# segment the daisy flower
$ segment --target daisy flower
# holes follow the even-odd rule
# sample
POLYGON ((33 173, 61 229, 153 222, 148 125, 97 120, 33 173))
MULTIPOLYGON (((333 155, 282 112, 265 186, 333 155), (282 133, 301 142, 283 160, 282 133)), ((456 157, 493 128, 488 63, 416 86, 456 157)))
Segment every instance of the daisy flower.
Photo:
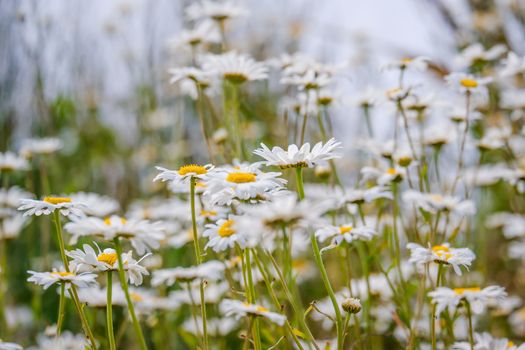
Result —
POLYGON ((16 208, 20 205, 20 201, 23 199, 32 198, 34 195, 16 186, 14 186, 7 189, 5 188, 0 188, 0 207, 9 208, 16 208))
POLYGON ((481 313, 490 300, 499 300, 504 299, 507 295, 504 288, 499 286, 489 286, 482 289, 478 287, 462 288, 456 288, 452 289, 445 287, 440 287, 428 294, 431 298, 433 304, 436 304, 436 314, 440 315, 445 309, 449 309, 450 312, 457 308, 462 301, 468 302, 471 306, 474 313, 481 313))
POLYGON ((476 210, 474 203, 469 200, 460 200, 458 197, 446 196, 439 194, 423 193, 413 190, 407 190, 403 195, 404 201, 424 210, 431 213, 446 212, 454 213, 460 215, 471 215, 475 214, 476 210))
POLYGON ((87 207, 82 203, 74 202, 70 197, 54 197, 50 196, 43 199, 44 200, 23 199, 19 202, 22 204, 18 207, 18 210, 25 211, 23 215, 28 216, 34 215, 38 216, 45 215, 49 215, 57 210, 58 210, 61 215, 66 216, 78 217, 83 216, 83 211, 87 207))
POLYGON ((413 263, 420 268, 429 263, 434 262, 440 264, 452 266, 456 274, 461 276, 462 274, 460 267, 462 266, 468 269, 475 258, 475 254, 468 248, 451 248, 448 243, 427 248, 415 243, 408 243, 406 248, 410 250, 410 257, 409 262, 413 263))
POLYGON ((463 68, 467 68, 476 65, 483 64, 489 62, 494 61, 500 58, 507 50, 505 46, 501 44, 495 45, 489 49, 485 49, 480 43, 476 43, 469 46, 462 50, 460 55, 454 60, 458 67, 463 68))
POLYGON ((237 5, 234 1, 228 0, 216 1, 218 0, 200 0, 202 1, 197 1, 186 7, 185 11, 186 17, 190 20, 211 19, 218 22, 222 22, 233 18, 245 15, 248 12, 242 7, 237 5))
POLYGON ((382 69, 395 69, 404 70, 425 71, 428 66, 428 62, 431 60, 427 57, 421 56, 417 56, 412 58, 408 57, 387 63, 382 69))
POLYGON ((490 78, 482 78, 476 77, 470 74, 455 72, 457 73, 452 73, 446 76, 445 79, 448 85, 453 88, 463 93, 483 93, 485 85, 489 84, 493 80, 490 78))
POLYGON ((210 43, 219 43, 221 39, 219 29, 210 21, 203 21, 203 22, 196 24, 194 28, 190 29, 186 29, 182 30, 180 34, 169 42, 175 48, 184 47, 188 47, 195 48, 203 44, 210 43))
POLYGON ((56 138, 31 138, 23 141, 21 146, 20 153, 22 155, 26 158, 30 158, 36 155, 48 155, 54 153, 58 151, 63 148, 63 143, 60 139, 56 138))
POLYGON ((8 216, 0 219, 0 240, 4 238, 4 240, 17 238, 28 221, 26 217, 17 214, 15 215, 8 216))
POLYGON ((119 203, 114 199, 108 196, 102 195, 96 193, 79 192, 71 194, 70 197, 73 202, 82 203, 86 206, 83 210, 84 213, 91 216, 102 217, 100 218, 106 217, 116 212, 120 209, 119 203))
POLYGON ((92 217, 71 218, 71 222, 68 222, 63 228, 72 235, 71 244, 75 244, 79 237, 86 236, 96 236, 110 241, 117 237, 129 240, 137 253, 141 255, 151 249, 157 249, 160 245, 160 241, 165 238, 165 234, 159 222, 151 222, 147 220, 132 219, 128 219, 114 215, 104 219, 92 217))
POLYGON ((278 172, 267 173, 260 171, 256 166, 248 165, 246 166, 237 166, 232 168, 218 169, 214 174, 210 176, 207 183, 208 187, 204 193, 209 196, 211 205, 230 205, 234 199, 245 201, 248 200, 261 199, 265 198, 266 193, 283 187, 287 180, 277 178, 282 174, 278 172))
POLYGON ((221 313, 227 316, 233 316, 238 319, 247 316, 259 316, 264 317, 268 319, 272 322, 282 327, 286 321, 286 316, 284 315, 269 311, 268 309, 264 307, 259 305, 246 303, 236 300, 228 299, 224 299, 219 306, 221 313))
POLYGON ((246 220, 240 217, 231 216, 227 219, 222 219, 213 224, 209 224, 205 225, 206 228, 202 235, 208 238, 209 240, 204 249, 211 248, 216 252, 223 251, 234 247, 237 243, 242 249, 254 245, 254 237, 253 233, 254 227, 254 222, 246 222, 246 220))
POLYGON ((504 65, 498 72, 500 77, 507 77, 516 75, 525 72, 525 56, 520 57, 515 52, 509 52, 506 59, 503 61, 504 65))
POLYGON ((234 51, 230 51, 219 55, 205 55, 201 57, 203 70, 213 76, 217 76, 234 84, 240 84, 247 81, 262 80, 267 79, 268 75, 268 69, 264 63, 257 62, 252 58, 246 55, 240 54, 234 51))
POLYGON ((265 159, 262 163, 268 166, 277 166, 283 169, 290 168, 309 167, 313 167, 319 162, 341 157, 341 155, 334 152, 336 149, 340 148, 341 143, 332 138, 325 143, 319 142, 310 150, 310 143, 306 143, 299 148, 295 144, 289 145, 286 151, 279 147, 274 147, 270 150, 264 143, 261 143, 261 148, 254 150, 253 153, 265 159))
POLYGON ((396 167, 392 168, 382 169, 371 167, 363 167, 361 170, 362 178, 361 183, 365 183, 371 180, 376 180, 377 184, 381 186, 385 186, 393 183, 397 183, 402 181, 406 175, 406 169, 401 167, 396 167))
MULTIPOLYGON (((113 249, 107 248, 102 251, 98 247, 98 253, 89 244, 84 244, 82 249, 78 249, 71 251, 66 251, 66 255, 73 259, 70 262, 70 266, 73 271, 80 272, 92 272, 117 271, 119 267, 117 252, 113 249)), ((146 268, 140 265, 140 262, 152 254, 146 254, 138 261, 134 259, 132 251, 126 253, 122 253, 121 257, 123 262, 123 267, 127 278, 129 282, 137 286, 143 283, 143 275, 150 275, 146 268)))
POLYGON ((181 283, 189 282, 198 279, 204 279, 208 281, 216 281, 222 279, 224 275, 225 264, 217 260, 210 260, 197 266, 185 267, 177 267, 157 270, 153 272, 152 280, 151 282, 153 286, 157 286, 161 285, 172 286, 177 281, 181 283))
POLYGON ((45 289, 49 288, 52 284, 59 283, 74 284, 80 288, 87 287, 97 284, 96 277, 97 279, 97 275, 92 273, 83 273, 77 274, 73 272, 59 271, 54 268, 52 272, 43 272, 27 271, 32 276, 27 279, 28 282, 32 282, 38 285, 41 285, 45 289))
POLYGON ((54 335, 49 337, 44 335, 37 337, 37 349, 42 350, 60 350, 64 349, 71 350, 84 350, 89 346, 84 336, 80 334, 76 335, 68 331, 65 331, 59 336, 54 335))
MULTIPOLYGON (((335 247, 339 245, 344 241, 351 243, 356 240, 361 240, 368 241, 372 239, 378 233, 372 228, 367 226, 363 226, 355 227, 350 224, 346 224, 339 226, 325 226, 320 228, 315 231, 315 236, 320 240, 318 241, 323 242, 332 237, 330 248, 335 247)), ((323 248, 325 251, 329 247, 323 248)))
MULTIPOLYGON (((237 329, 239 325, 237 321, 231 318, 207 318, 207 327, 208 335, 215 337, 222 337, 226 336, 236 329, 237 329)), ((186 331, 194 335, 198 335, 203 333, 202 328, 202 317, 196 317, 196 319, 191 318, 187 320, 182 324, 182 328, 186 331)))
POLYGON ((0 152, 0 172, 7 171, 11 171, 26 170, 30 167, 28 161, 24 158, 19 156, 12 152, 8 151, 4 153, 0 152))
POLYGON ((215 168, 210 164, 204 165, 204 166, 193 164, 181 166, 178 170, 172 170, 166 169, 158 166, 155 168, 161 172, 155 177, 153 181, 169 181, 182 183, 186 185, 189 183, 190 178, 195 178, 201 180, 206 180, 208 176, 215 168))
POLYGON ((306 72, 299 74, 293 74, 287 75, 280 79, 280 83, 286 85, 293 85, 297 86, 301 90, 317 90, 326 86, 331 83, 332 79, 331 75, 325 72, 318 72, 312 69, 308 69, 306 72))
MULTIPOLYGON (((514 343, 505 338, 495 338, 490 335, 491 334, 485 333, 480 334, 475 332, 474 337, 474 350, 525 350, 525 344, 518 346, 514 345, 514 343)), ((452 345, 452 350, 471 350, 472 348, 469 342, 457 342, 452 345)))

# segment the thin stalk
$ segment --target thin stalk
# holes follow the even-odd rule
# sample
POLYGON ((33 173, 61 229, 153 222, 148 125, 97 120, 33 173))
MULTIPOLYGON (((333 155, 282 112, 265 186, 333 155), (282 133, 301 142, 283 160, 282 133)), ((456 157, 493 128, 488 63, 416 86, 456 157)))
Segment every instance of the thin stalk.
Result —
POLYGON ((107 279, 107 286, 106 284, 107 292, 106 318, 107 327, 108 339, 110 350, 116 350, 116 346, 113 326, 112 303, 112 271, 108 270, 106 273, 107 279))
MULTIPOLYGON (((431 317, 431 330, 430 328, 431 334, 431 340, 432 350, 436 350, 437 349, 436 338, 436 328, 435 330, 436 322, 436 309, 437 305, 435 303, 432 308, 431 317)), ((436 284, 436 288, 439 287, 441 279, 442 273, 442 266, 441 263, 438 267, 438 272, 436 284)))
POLYGON ((451 194, 454 194, 457 184, 459 180, 464 163, 464 152, 469 129, 470 125, 469 118, 470 120, 470 107, 471 93, 467 89, 466 96, 466 107, 465 126, 460 145, 458 162, 457 173, 451 188, 451 194))
POLYGON ((332 287, 330 283, 326 269, 323 262, 315 235, 311 235, 311 243, 313 250, 316 263, 321 273, 322 280, 326 290, 332 303, 336 317, 336 323, 337 339, 338 349, 343 349, 344 336, 343 331, 343 321, 340 309, 332 287))
POLYGON ((474 341, 473 332, 472 315, 470 303, 466 300, 465 301, 467 312, 469 328, 469 341, 471 350, 474 350, 474 341))
MULTIPOLYGON (((256 304, 256 297, 254 285, 253 281, 251 261, 251 254, 250 249, 246 249, 244 256, 246 265, 247 273, 247 281, 248 283, 247 288, 250 292, 248 294, 249 298, 248 302, 252 304, 256 304)), ((261 350, 262 348, 260 336, 259 319, 254 319, 252 326, 252 335, 254 339, 254 345, 256 350, 261 350)))
POLYGON ((300 200, 304 199, 305 196, 304 191, 303 179, 302 172, 302 167, 297 167, 296 169, 295 167, 296 173, 297 190, 299 197, 300 200))
MULTIPOLYGON (((197 265, 199 265, 202 263, 202 259, 200 250, 198 233, 197 228, 196 214, 195 201, 195 192, 196 178, 191 176, 190 183, 190 203, 191 207, 192 227, 193 239, 197 265)), ((201 301, 201 313, 203 333, 203 338, 204 350, 208 349, 208 341, 206 311, 206 307, 204 293, 204 284, 202 280, 199 284, 200 297, 201 301)))
POLYGON ((60 336, 63 322, 65 313, 65 283, 61 283, 60 288, 60 292, 59 307, 57 323, 57 337, 60 336))
POLYGON ((132 320, 133 325, 136 335, 138 339, 141 350, 147 350, 147 346, 140 324, 136 315, 132 299, 129 292, 128 285, 124 270, 124 266, 122 258, 122 249, 119 237, 115 237, 114 240, 115 248, 117 253, 118 265, 118 270, 120 282, 126 298, 127 304, 132 320))

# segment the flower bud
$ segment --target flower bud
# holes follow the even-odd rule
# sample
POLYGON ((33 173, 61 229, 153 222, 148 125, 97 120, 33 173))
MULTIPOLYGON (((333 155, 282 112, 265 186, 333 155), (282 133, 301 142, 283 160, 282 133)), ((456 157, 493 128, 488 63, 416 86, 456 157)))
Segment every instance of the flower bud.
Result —
POLYGON ((361 308, 361 304, 359 299, 355 298, 346 298, 342 303, 342 307, 345 312, 353 314, 360 312, 361 308))

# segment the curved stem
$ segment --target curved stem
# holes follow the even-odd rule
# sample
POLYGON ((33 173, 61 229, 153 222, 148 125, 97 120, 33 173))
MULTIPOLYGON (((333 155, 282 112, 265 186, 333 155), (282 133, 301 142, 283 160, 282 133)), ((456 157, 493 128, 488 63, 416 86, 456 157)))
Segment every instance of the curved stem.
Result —
POLYGON ((132 299, 129 292, 128 285, 124 270, 124 266, 122 258, 122 249, 119 238, 115 236, 114 240, 115 248, 117 253, 118 265, 118 270, 120 282, 126 298, 127 304, 134 328, 136 335, 138 339, 141 350, 147 350, 147 346, 144 337, 140 324, 136 315, 132 299))
POLYGON ((108 339, 110 350, 116 350, 116 346, 113 327, 112 303, 112 271, 108 270, 106 273, 107 277, 107 286, 106 284, 107 292, 107 300, 106 311, 108 339))

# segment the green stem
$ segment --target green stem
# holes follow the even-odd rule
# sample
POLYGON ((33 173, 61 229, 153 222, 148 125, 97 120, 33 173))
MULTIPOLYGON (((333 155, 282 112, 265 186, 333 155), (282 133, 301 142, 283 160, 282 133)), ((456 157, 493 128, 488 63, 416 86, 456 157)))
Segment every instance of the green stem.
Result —
POLYGON ((127 280, 125 274, 124 268, 124 264, 122 258, 122 249, 119 237, 115 237, 114 240, 115 248, 117 253, 118 265, 118 270, 120 282, 126 298, 127 304, 134 328, 134 330, 138 339, 141 350, 147 350, 147 346, 140 324, 136 315, 132 299, 129 292, 127 280))
MULTIPOLYGON (((192 227, 193 239, 197 265, 199 265, 202 263, 202 259, 200 249, 198 233, 197 228, 196 211, 195 200, 195 192, 196 178, 191 176, 190 183, 190 203, 191 207, 192 227)), ((203 345, 205 350, 208 349, 207 319, 206 312, 206 308, 204 292, 204 281, 201 280, 199 284, 199 289, 201 305, 201 313, 203 333, 203 345)))
POLYGON ((115 341, 113 325, 112 304, 112 271, 108 270, 106 273, 107 277, 107 286, 106 284, 107 291, 107 301, 106 310, 108 339, 109 343, 110 350, 116 350, 116 345, 115 341))
POLYGON ((297 190, 299 197, 300 198, 298 199, 303 200, 305 196, 304 191, 303 179, 302 172, 302 167, 297 167, 296 169, 295 167, 296 173, 297 190))
MULTIPOLYGON (((431 338, 432 350, 436 350, 437 349, 436 338, 436 332, 435 328, 436 324, 436 309, 437 305, 435 303, 432 308, 431 319, 431 338)), ((442 266, 440 263, 438 267, 438 272, 436 284, 436 288, 440 287, 440 283, 442 275, 442 266)))
POLYGON ((343 349, 344 336, 343 331, 343 322, 341 312, 334 292, 329 280, 327 272, 323 262, 315 235, 311 235, 311 242, 313 250, 316 263, 321 273, 321 276, 326 290, 332 303, 336 317, 336 325, 337 337, 338 349, 343 349))
POLYGON ((472 315, 470 303, 465 299, 465 301, 467 312, 469 328, 469 341, 471 350, 474 350, 474 341, 473 332, 472 315))
POLYGON ((60 292, 59 307, 57 323, 57 337, 60 336, 63 322, 65 313, 65 283, 61 283, 60 288, 60 292))
MULTIPOLYGON (((250 249, 246 249, 244 256, 246 263, 248 282, 247 288, 250 290, 248 294, 249 298, 248 302, 252 304, 256 304, 256 298, 255 289, 253 281, 251 261, 251 256, 250 258, 251 253, 250 249)), ((260 336, 259 319, 254 319, 252 327, 252 335, 254 339, 254 345, 256 350, 261 350, 262 348, 260 336)))

